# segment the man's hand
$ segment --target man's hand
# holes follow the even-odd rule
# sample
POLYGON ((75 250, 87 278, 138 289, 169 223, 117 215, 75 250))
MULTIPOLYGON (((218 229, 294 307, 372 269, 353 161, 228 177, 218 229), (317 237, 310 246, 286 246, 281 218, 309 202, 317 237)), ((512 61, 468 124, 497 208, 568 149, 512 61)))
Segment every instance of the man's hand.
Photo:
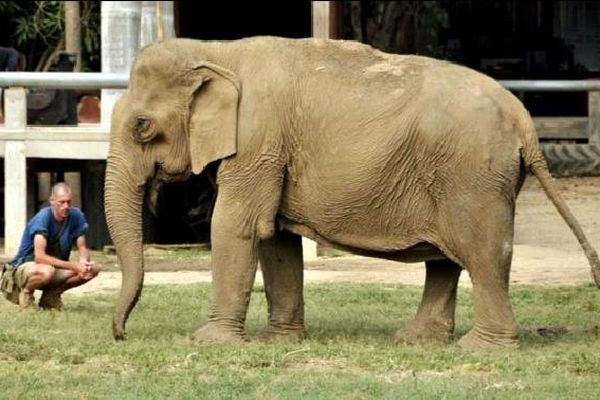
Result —
POLYGON ((94 277, 97 272, 97 267, 95 262, 84 259, 80 260, 78 265, 79 269, 78 274, 82 279, 88 280, 94 277))

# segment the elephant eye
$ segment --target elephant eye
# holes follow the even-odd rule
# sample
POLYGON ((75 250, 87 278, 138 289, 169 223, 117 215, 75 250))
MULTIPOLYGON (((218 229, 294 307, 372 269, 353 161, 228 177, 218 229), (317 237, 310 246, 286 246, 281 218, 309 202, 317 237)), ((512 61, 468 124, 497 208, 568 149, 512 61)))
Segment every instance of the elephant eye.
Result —
POLYGON ((143 116, 138 116, 135 120, 133 128, 133 134, 134 140, 140 143, 144 143, 150 141, 154 137, 156 133, 151 120, 147 117, 143 116))
POLYGON ((144 117, 138 117, 137 116, 136 121, 135 131, 140 133, 145 132, 148 128, 150 124, 150 120, 144 117))

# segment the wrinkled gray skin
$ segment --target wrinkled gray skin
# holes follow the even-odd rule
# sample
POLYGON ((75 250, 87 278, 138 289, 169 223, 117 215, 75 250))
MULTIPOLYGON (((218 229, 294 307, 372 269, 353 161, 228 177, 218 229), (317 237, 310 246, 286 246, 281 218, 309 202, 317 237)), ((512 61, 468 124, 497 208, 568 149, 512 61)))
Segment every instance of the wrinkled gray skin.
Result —
POLYGON ((516 98, 487 76, 451 63, 417 56, 389 55, 354 42, 309 39, 254 38, 228 42, 207 42, 177 39, 147 46, 139 54, 133 68, 129 88, 114 109, 105 187, 107 220, 123 271, 123 283, 113 323, 114 337, 124 339, 125 323, 142 290, 143 274, 141 215, 145 184, 157 189, 163 181, 180 180, 203 170, 210 162, 219 161, 217 176, 218 194, 212 220, 213 298, 209 321, 192 335, 197 341, 240 341, 245 339, 245 318, 259 258, 263 272, 271 320, 261 337, 304 338, 301 235, 357 253, 396 260, 426 262, 426 282, 422 301, 414 321, 398 333, 398 338, 410 342, 424 340, 448 341, 453 333, 457 282, 462 268, 468 271, 474 286, 475 327, 459 341, 465 348, 514 347, 518 345, 518 329, 508 298, 508 280, 512 254, 515 202, 527 169, 533 172, 581 243, 599 283, 600 262, 574 218, 552 187, 530 115, 516 98))

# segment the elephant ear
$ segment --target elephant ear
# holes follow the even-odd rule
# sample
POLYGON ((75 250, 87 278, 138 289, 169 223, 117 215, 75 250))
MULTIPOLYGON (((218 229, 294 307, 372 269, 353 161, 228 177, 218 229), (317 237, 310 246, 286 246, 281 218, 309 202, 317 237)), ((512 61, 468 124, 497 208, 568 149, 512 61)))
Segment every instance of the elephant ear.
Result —
POLYGON ((192 97, 190 108, 189 129, 189 138, 192 172, 197 175, 211 162, 228 157, 236 153, 237 149, 237 130, 238 108, 240 93, 240 85, 238 79, 231 71, 211 63, 205 62, 196 66, 192 70, 193 78, 198 85, 192 97))

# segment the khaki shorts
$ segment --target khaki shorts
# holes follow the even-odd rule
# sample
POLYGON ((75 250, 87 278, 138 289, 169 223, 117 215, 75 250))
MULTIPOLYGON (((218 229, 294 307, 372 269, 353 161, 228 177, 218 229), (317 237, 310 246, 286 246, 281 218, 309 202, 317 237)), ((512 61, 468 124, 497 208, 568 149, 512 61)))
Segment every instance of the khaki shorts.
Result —
MULTIPOLYGON (((17 268, 14 274, 14 280, 18 287, 21 289, 25 287, 27 283, 29 269, 35 265, 35 262, 31 261, 22 264, 17 268)), ((72 273, 72 271, 61 269, 55 268, 55 271, 53 275, 52 280, 49 287, 53 287, 60 286, 72 273)))

